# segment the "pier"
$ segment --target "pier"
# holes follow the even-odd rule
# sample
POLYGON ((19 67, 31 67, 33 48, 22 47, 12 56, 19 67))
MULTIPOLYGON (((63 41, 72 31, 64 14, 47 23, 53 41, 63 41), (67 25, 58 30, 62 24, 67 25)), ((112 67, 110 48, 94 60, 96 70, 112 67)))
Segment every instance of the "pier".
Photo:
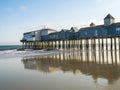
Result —
POLYGON ((63 29, 60 31, 55 30, 47 28, 48 29, 44 29, 28 32, 23 34, 23 39, 21 41, 23 44, 23 49, 38 49, 36 50, 42 49, 53 50, 57 49, 66 50, 72 49, 81 50, 102 50, 100 51, 109 50, 115 50, 119 49, 120 51, 120 24, 119 22, 115 23, 115 18, 109 14, 104 18, 104 23, 103 25, 99 25, 97 26, 93 23, 91 23, 89 27, 86 27, 78 29, 77 27, 73 27, 69 30, 65 29, 63 29))

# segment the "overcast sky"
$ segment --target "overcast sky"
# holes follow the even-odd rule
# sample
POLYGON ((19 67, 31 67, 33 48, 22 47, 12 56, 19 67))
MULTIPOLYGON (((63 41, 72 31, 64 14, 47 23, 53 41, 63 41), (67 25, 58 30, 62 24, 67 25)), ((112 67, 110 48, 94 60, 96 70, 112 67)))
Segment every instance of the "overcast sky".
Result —
POLYGON ((20 39, 22 39, 22 36, 24 32, 26 32, 40 29, 44 27, 45 26, 48 28, 52 28, 57 30, 61 30, 62 28, 69 29, 73 26, 77 26, 78 28, 88 26, 89 23, 90 25, 90 22, 94 22, 96 24, 102 24, 103 22, 103 18, 109 13, 114 17, 116 18, 116 22, 120 21, 120 14, 119 10, 120 6, 120 0, 0 0, 0 45, 7 44, 20 44, 20 39))

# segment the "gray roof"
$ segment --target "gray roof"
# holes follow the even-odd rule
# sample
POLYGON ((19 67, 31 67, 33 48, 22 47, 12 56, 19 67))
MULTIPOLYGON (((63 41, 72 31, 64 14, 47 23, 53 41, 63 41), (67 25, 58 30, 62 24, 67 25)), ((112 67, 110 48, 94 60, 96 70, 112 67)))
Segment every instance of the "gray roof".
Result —
POLYGON ((109 19, 107 18, 116 19, 110 14, 109 14, 103 19, 109 19))
MULTIPOLYGON (((108 27, 108 26, 101 25, 97 25, 99 26, 89 27, 80 28, 79 31, 82 30, 90 30, 103 28, 108 27)), ((116 22, 118 23, 114 23, 109 26, 111 27, 116 26, 120 26, 120 22, 116 22)))
POLYGON ((105 26, 103 25, 97 25, 99 26, 89 27, 80 28, 79 31, 82 30, 91 30, 99 28, 103 28, 105 26))
POLYGON ((40 31, 49 30, 54 31, 58 31, 50 28, 43 28, 45 29, 41 29, 40 31))
POLYGON ((95 25, 92 21, 90 25, 91 26, 95 26, 95 25))
POLYGON ((65 32, 70 30, 67 29, 63 29, 59 32, 63 31, 65 32))
POLYGON ((71 27, 70 31, 71 30, 72 30, 76 32, 78 31, 78 28, 76 27, 71 27))

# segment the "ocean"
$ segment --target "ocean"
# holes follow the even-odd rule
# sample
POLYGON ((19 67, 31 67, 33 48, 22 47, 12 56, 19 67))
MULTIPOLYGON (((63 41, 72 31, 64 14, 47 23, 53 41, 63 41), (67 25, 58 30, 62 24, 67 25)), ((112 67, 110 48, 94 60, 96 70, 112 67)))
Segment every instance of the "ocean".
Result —
POLYGON ((14 50, 21 49, 23 47, 20 45, 0 45, 0 51, 9 50, 14 50))
POLYGON ((4 58, 8 58, 19 57, 32 56, 39 55, 43 55, 55 53, 58 53, 60 51, 53 50, 49 51, 43 50, 33 50, 31 49, 19 50, 20 49, 23 47, 20 45, 1 45, 0 48, 0 59, 4 58))

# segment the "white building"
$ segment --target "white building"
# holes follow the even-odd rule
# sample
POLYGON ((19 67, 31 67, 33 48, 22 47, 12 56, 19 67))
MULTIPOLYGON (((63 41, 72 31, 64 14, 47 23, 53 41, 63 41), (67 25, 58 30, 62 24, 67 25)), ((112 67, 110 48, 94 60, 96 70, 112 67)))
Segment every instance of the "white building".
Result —
POLYGON ((52 29, 46 28, 48 29, 43 29, 29 32, 23 34, 23 39, 21 40, 28 41, 37 41, 41 40, 41 36, 47 35, 58 31, 52 29))
POLYGON ((32 32, 28 32, 23 34, 23 39, 21 40, 30 41, 34 41, 35 39, 35 32, 33 30, 32 32))

